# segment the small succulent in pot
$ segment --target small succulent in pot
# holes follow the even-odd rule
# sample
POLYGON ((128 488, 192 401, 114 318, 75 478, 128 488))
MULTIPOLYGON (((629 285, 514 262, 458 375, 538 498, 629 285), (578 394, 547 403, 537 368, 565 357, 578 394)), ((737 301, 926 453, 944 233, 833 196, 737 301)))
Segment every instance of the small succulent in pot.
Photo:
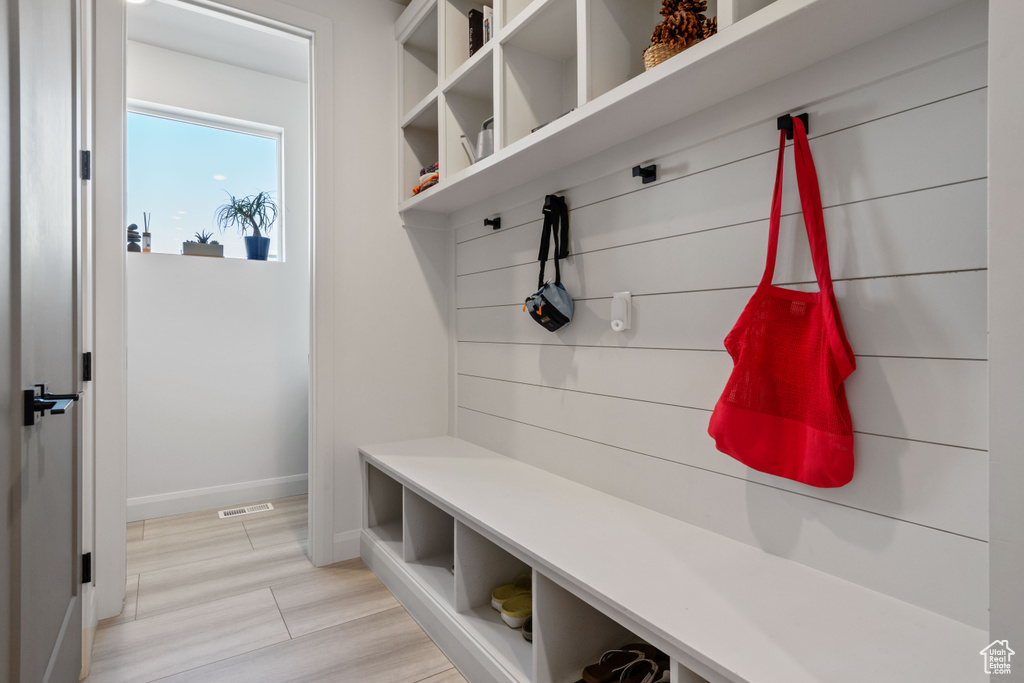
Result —
POLYGON ((217 241, 211 242, 210 239, 213 235, 213 232, 209 233, 205 231, 195 233, 196 238, 195 242, 201 244, 217 244, 217 241))

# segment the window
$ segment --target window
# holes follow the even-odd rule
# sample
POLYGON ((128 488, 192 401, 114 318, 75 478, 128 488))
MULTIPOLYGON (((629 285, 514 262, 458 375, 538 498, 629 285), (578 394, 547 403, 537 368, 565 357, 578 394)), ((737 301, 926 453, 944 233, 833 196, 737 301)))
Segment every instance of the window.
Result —
POLYGON ((196 232, 213 232, 212 239, 224 244, 224 257, 246 259, 245 244, 241 234, 232 228, 221 233, 214 220, 215 211, 232 195, 241 197, 269 190, 280 210, 271 232, 270 260, 283 260, 283 202, 280 190, 281 133, 266 126, 233 122, 229 124, 201 114, 144 110, 133 106, 127 116, 127 219, 143 230, 143 213, 150 214, 151 251, 159 253, 181 254, 183 242, 196 239, 196 232))

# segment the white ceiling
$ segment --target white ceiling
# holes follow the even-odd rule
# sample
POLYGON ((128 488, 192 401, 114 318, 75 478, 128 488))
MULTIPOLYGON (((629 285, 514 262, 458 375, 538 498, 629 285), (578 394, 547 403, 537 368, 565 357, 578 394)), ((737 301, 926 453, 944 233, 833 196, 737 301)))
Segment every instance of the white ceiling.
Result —
POLYGON ((308 82, 309 44, 307 40, 265 27, 170 0, 152 0, 145 4, 127 4, 127 38, 131 40, 183 53, 302 82, 308 82))

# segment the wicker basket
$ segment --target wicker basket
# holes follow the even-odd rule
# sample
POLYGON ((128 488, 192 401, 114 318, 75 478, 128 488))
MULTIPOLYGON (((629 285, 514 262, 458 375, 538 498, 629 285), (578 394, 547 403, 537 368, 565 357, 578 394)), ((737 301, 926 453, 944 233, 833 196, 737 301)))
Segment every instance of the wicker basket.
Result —
POLYGON ((676 55, 700 41, 699 39, 690 42, 683 47, 673 47, 663 43, 655 43, 649 46, 643 53, 645 68, 647 70, 676 55))

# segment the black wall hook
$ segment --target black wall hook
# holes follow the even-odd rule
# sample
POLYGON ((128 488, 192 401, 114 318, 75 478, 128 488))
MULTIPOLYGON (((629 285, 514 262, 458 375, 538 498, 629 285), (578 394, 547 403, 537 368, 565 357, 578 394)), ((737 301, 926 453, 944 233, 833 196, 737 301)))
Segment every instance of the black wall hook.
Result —
POLYGON ((657 166, 653 164, 643 167, 637 165, 632 168, 632 177, 642 177, 642 184, 645 184, 656 181, 657 166))
POLYGON ((498 230, 501 226, 501 221, 500 217, 496 217, 492 219, 485 219, 484 222, 485 226, 491 226, 493 230, 498 230))
MULTIPOLYGON (((793 115, 787 114, 777 118, 777 130, 786 130, 786 136, 788 140, 793 140, 793 122, 792 124, 793 115)), ((803 122, 805 131, 809 133, 809 113, 803 113, 796 116, 798 118, 803 122)))

